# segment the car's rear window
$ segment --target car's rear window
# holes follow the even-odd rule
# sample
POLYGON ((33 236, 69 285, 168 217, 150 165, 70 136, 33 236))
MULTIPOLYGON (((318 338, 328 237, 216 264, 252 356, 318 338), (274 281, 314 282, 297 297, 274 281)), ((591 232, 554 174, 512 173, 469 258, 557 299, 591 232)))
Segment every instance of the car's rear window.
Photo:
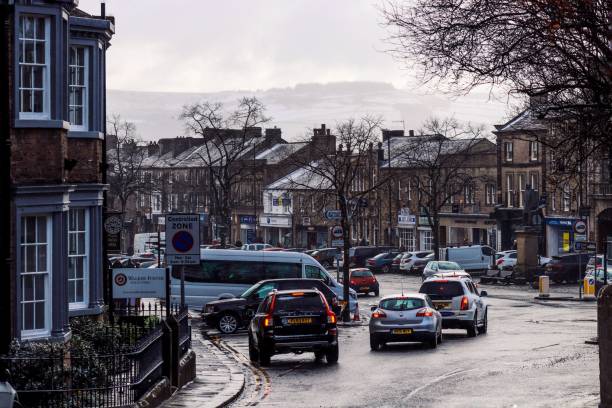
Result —
POLYGON ((463 287, 460 282, 454 281, 432 281, 423 283, 419 291, 420 293, 424 293, 429 295, 433 299, 447 299, 463 295, 463 287))
POLYGON ((454 262, 446 262, 442 261, 437 263, 439 269, 442 270, 458 270, 462 268, 456 263, 454 262))
POLYGON ((391 298, 389 299, 385 299, 380 302, 379 305, 380 308, 385 310, 394 311, 412 310, 415 309, 425 307, 425 303, 423 299, 417 298, 391 298))
POLYGON ((281 295, 276 298, 275 312, 290 312, 294 311, 307 312, 320 311, 324 308, 323 303, 319 295, 315 294, 306 294, 301 296, 285 295, 281 295))
POLYGON ((351 274, 352 277, 372 277, 373 275, 371 271, 367 270, 360 270, 356 271, 353 271, 351 274))

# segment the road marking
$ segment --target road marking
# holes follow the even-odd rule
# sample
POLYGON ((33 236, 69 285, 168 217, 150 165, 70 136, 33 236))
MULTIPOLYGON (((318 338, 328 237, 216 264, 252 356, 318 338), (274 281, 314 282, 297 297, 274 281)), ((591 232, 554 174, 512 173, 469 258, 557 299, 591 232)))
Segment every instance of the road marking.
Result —
POLYGON ((437 383, 457 375, 477 370, 475 369, 471 369, 467 370, 461 369, 457 369, 442 375, 423 385, 417 388, 410 392, 407 396, 402 399, 407 400, 411 398, 421 391, 437 383))

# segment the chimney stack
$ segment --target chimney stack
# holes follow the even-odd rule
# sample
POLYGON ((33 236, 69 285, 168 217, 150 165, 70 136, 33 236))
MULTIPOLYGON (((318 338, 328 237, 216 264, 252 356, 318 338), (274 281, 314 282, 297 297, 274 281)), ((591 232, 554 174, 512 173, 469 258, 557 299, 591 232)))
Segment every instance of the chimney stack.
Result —
POLYGON ((409 132, 409 137, 414 137, 415 135, 414 130, 410 129, 409 132))
POLYGON ((382 140, 386 142, 389 138, 398 137, 404 137, 404 130, 395 130, 383 129, 382 132, 382 140))

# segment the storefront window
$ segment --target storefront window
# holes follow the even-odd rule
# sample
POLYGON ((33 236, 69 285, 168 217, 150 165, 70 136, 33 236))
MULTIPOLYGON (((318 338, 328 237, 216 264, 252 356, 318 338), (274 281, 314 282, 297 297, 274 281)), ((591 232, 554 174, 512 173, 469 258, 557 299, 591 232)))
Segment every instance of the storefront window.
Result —
POLYGON ((415 251, 415 236, 414 229, 410 228, 399 228, 399 245, 404 248, 408 251, 415 251))

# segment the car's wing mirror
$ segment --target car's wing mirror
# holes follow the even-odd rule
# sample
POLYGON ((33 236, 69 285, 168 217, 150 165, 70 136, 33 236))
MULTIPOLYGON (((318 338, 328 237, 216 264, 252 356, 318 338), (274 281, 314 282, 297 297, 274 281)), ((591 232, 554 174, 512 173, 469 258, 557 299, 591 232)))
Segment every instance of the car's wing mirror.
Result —
POLYGON ((484 290, 480 292, 480 296, 483 297, 487 297, 488 295, 487 291, 485 290, 484 290))
POLYGON ((377 305, 371 305, 370 309, 371 311, 375 311, 378 307, 377 305))

